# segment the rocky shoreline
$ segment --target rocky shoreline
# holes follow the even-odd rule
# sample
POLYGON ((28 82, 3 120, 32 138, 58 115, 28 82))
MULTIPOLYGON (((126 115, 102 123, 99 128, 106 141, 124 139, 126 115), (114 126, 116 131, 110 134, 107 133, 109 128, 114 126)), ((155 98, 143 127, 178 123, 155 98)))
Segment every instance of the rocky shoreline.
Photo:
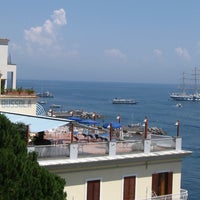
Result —
MULTIPOLYGON (((102 115, 95 112, 88 112, 81 110, 70 110, 68 111, 64 111, 56 112, 54 111, 53 113, 55 117, 57 117, 64 118, 73 116, 82 118, 83 119, 101 119, 106 117, 102 115)), ((122 127, 123 133, 134 134, 140 134, 140 135, 144 133, 144 127, 139 123, 135 124, 131 124, 127 126, 124 126, 122 127)), ((149 134, 162 135, 167 135, 166 131, 163 130, 163 129, 156 127, 150 127, 148 128, 148 132, 149 134)), ((99 127, 99 129, 102 129, 102 127, 99 127)))
MULTIPOLYGON (((144 127, 143 127, 139 125, 137 126, 129 127, 123 126, 125 127, 122 127, 124 133, 125 133, 132 134, 130 133, 137 134, 143 134, 144 132, 144 127)), ((150 127, 148 128, 148 132, 149 134, 162 135, 167 135, 167 132, 160 128, 156 127, 150 127)))

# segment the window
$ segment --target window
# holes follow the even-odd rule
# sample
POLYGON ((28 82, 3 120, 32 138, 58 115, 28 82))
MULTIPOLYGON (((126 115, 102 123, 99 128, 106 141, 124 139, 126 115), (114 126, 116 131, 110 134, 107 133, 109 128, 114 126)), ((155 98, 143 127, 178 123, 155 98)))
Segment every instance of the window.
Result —
POLYGON ((172 183, 173 173, 171 172, 166 172, 162 173, 157 173, 152 175, 152 191, 154 194, 155 195, 159 196, 163 195, 172 194, 172 183))
POLYGON ((95 180, 91 181, 88 181, 87 184, 87 200, 100 200, 100 180, 95 180))
POLYGON ((135 198, 135 178, 136 180, 135 176, 130 176, 128 177, 124 177, 124 189, 123 200, 134 200, 135 198))

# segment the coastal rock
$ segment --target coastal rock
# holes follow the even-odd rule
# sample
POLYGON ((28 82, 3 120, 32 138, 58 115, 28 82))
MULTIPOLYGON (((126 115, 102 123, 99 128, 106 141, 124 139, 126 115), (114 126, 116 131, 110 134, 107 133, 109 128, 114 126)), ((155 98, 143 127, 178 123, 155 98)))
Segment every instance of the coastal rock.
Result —
MULTIPOLYGON (((124 133, 132 134, 132 133, 136 134, 134 133, 139 134, 143 134, 144 132, 144 127, 140 126, 133 126, 131 127, 123 126, 123 128, 122 128, 124 133)), ((149 134, 162 135, 167 135, 167 132, 160 128, 156 127, 150 127, 148 128, 148 132, 149 134)))

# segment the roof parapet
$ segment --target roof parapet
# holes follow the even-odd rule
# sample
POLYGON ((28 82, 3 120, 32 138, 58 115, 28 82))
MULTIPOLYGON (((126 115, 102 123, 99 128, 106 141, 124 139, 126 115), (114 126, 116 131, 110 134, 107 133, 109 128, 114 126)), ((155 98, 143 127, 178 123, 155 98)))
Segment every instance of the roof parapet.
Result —
POLYGON ((8 39, 4 39, 0 38, 0 45, 8 45, 9 40, 8 39))

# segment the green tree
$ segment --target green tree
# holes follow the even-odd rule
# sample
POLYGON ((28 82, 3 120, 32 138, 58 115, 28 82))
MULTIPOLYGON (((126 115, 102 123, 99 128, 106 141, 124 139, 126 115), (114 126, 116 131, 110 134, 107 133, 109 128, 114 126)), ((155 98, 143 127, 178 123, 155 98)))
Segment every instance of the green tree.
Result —
POLYGON ((11 200, 15 199, 26 200, 62 200, 66 199, 66 193, 64 192, 65 180, 54 174, 52 174, 46 169, 40 166, 37 161, 37 157, 36 153, 28 153, 26 145, 26 133, 25 135, 26 126, 22 124, 15 124, 10 122, 4 115, 0 115, 0 200, 11 200))

